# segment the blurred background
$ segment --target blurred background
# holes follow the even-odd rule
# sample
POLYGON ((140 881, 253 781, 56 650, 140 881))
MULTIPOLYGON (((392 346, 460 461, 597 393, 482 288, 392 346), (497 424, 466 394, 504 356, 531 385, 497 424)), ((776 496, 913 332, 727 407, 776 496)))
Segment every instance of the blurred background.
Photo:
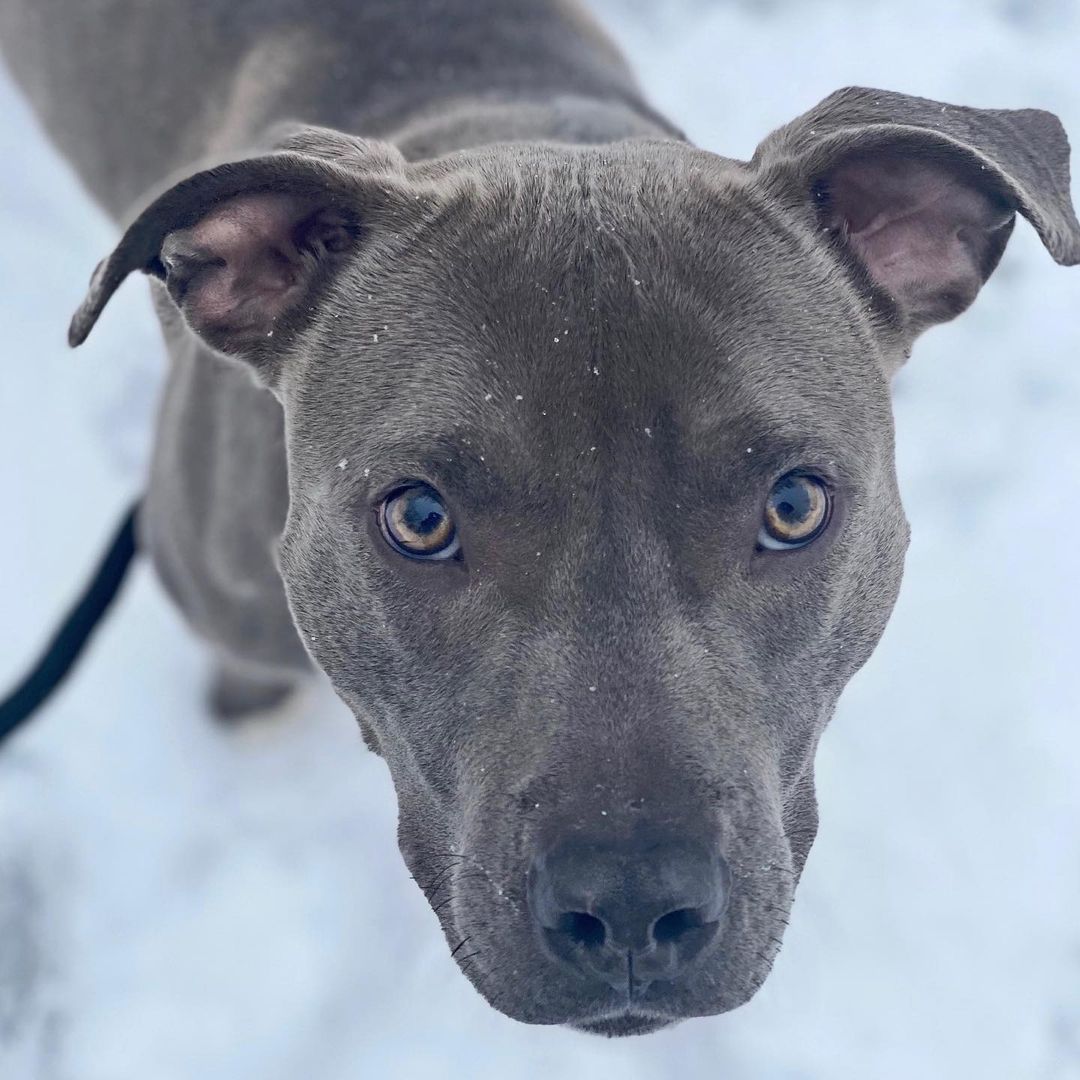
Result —
MULTIPOLYGON (((514 1023, 488 1008, 456 970, 435 921, 396 852, 394 798, 384 765, 364 749, 354 723, 326 687, 281 718, 230 733, 211 725, 202 708, 204 656, 143 565, 76 675, 49 709, 0 755, 0 1075, 7 1080, 165 1080, 578 1077, 792 1080, 1077 1080, 1080 1076, 1080 572, 1080 272, 1058 269, 1024 225, 971 313, 926 335, 896 383, 899 474, 913 536, 902 599, 878 652, 848 690, 818 756, 821 825, 782 953, 764 990, 743 1010, 619 1043, 514 1023)), ((0 373, 0 688, 18 677, 85 576, 142 477, 164 359, 144 282, 129 280, 83 351, 65 348, 66 321, 115 234, 38 131, 10 83, 0 81, 0 325, 4 334, 0 373)), ((747 158, 760 138, 843 84, 880 86, 964 105, 1050 108, 1080 140, 1080 6, 1068 0, 591 0, 594 11, 627 51, 653 101, 704 147, 747 158)))

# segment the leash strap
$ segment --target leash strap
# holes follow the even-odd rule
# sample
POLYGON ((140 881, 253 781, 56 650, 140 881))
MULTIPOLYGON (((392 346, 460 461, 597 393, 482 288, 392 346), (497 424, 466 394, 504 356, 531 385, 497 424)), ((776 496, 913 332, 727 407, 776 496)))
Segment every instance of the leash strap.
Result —
POLYGON ((136 552, 135 529, 139 504, 137 500, 126 515, 113 537, 106 552, 84 592, 73 606, 36 664, 12 693, 0 702, 0 744, 12 735, 50 697, 70 671, 86 646, 95 629, 116 597, 136 552))

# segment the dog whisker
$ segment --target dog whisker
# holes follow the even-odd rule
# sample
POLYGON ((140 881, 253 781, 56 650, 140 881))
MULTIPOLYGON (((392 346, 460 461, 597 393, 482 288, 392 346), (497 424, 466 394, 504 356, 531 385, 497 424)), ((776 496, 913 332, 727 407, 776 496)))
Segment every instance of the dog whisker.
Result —
POLYGON ((455 898, 452 892, 442 901, 438 904, 432 907, 432 911, 436 913, 443 907, 455 899, 455 898))

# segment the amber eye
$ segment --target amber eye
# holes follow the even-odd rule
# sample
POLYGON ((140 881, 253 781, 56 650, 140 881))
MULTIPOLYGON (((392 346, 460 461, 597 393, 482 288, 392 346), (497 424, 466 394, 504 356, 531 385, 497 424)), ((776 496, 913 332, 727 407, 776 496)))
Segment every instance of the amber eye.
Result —
POLYGON ((441 560, 453 557, 460 548, 452 518, 438 493, 428 485, 417 483, 397 490, 387 497, 380 506, 378 516, 381 530, 388 543, 400 553, 410 558, 424 560, 441 560))
POLYGON ((766 501, 763 522, 757 541, 762 548, 781 550, 805 546, 818 537, 824 530, 828 522, 830 509, 829 490, 823 481, 814 476, 800 473, 789 473, 775 483, 766 501))

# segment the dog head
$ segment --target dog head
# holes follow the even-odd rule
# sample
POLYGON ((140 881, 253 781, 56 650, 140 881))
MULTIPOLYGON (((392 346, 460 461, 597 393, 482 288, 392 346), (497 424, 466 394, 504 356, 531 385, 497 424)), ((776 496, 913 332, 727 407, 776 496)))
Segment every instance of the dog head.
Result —
POLYGON ((1068 147, 1057 120, 1045 113, 969 110, 877 91, 845 90, 765 140, 751 163, 732 162, 675 141, 636 140, 601 146, 500 144, 410 165, 390 146, 308 128, 271 153, 202 172, 171 188, 141 214, 97 273, 71 332, 81 342, 122 277, 137 268, 161 280, 193 332, 270 388, 284 406, 291 504, 280 548, 280 568, 303 640, 389 765, 400 802, 400 846, 470 980, 494 1006, 516 1019, 621 1035, 739 1006, 761 985, 773 961, 816 827, 813 752, 843 687, 877 644, 898 592, 908 531, 896 488, 888 381, 921 331, 966 309, 998 262, 1019 211, 1060 263, 1080 262, 1080 230, 1068 200, 1068 147))

